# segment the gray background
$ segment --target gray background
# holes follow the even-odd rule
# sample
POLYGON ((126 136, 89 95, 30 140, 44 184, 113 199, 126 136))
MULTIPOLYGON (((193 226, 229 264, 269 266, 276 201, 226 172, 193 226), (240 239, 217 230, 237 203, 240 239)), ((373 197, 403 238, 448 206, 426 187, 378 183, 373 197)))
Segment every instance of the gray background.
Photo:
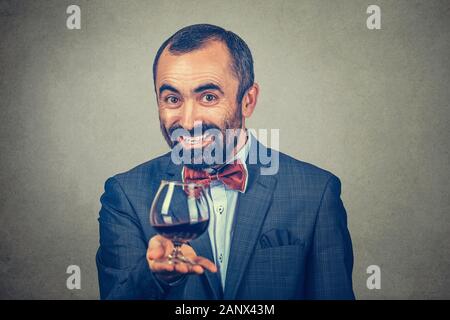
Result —
POLYGON ((260 100, 249 126, 255 128, 281 128, 281 150, 295 157, 330 170, 341 178, 355 254, 354 287, 358 299, 450 298, 449 157, 450 3, 445 1, 178 1, 0 1, 0 93, 1 97, 0 154, 0 299, 99 298, 94 257, 98 243, 97 215, 104 181, 113 174, 125 171, 168 150, 160 134, 152 83, 151 64, 157 48, 167 37, 185 25, 204 22, 220 25, 241 35, 251 48, 255 59, 256 80, 261 86, 260 100), (379 4, 382 11, 382 30, 374 31, 366 29, 366 9, 369 4, 379 4), (66 7, 73 2, 81 6, 82 27, 79 31, 66 29, 66 7), (82 273, 81 290, 66 289, 66 267, 72 264, 79 265, 82 273), (381 290, 368 290, 366 268, 372 264, 380 265, 382 271, 381 290))

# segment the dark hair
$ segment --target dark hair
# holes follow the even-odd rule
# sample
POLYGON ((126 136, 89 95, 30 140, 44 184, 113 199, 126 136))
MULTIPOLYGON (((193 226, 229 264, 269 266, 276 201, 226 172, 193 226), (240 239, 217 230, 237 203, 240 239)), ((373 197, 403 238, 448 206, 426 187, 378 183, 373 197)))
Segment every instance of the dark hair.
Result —
POLYGON ((240 104, 246 92, 254 83, 254 78, 253 59, 250 50, 245 42, 239 36, 232 32, 217 26, 208 24, 197 24, 182 28, 165 41, 158 50, 153 63, 153 79, 156 87, 156 74, 158 62, 161 54, 167 46, 170 53, 175 54, 184 54, 204 47, 208 41, 215 40, 219 40, 226 44, 232 60, 231 65, 232 70, 239 82, 237 97, 237 102, 240 104))

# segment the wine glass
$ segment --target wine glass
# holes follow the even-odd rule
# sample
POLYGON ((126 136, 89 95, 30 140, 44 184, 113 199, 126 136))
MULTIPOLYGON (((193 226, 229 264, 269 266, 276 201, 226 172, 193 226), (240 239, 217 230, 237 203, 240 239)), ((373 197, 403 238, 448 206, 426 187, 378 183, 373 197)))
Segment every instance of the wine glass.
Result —
POLYGON ((164 237, 169 239, 173 242, 174 246, 173 252, 168 256, 168 259, 162 259, 162 261, 166 261, 171 264, 182 263, 193 265, 197 264, 181 253, 181 245, 198 237, 207 230, 209 223, 210 212, 213 212, 211 208, 212 201, 209 195, 208 187, 201 184, 162 180, 154 199, 150 211, 150 223, 157 232, 164 237))

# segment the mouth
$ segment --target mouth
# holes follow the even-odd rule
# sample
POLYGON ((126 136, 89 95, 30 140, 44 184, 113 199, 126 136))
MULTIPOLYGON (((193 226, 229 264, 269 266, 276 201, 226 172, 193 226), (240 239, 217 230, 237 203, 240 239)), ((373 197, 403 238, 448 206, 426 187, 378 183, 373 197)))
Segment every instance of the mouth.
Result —
POLYGON ((182 145, 183 149, 190 149, 203 148, 207 146, 213 142, 214 140, 214 136, 206 133, 204 135, 192 137, 190 136, 181 136, 177 138, 177 141, 182 145))

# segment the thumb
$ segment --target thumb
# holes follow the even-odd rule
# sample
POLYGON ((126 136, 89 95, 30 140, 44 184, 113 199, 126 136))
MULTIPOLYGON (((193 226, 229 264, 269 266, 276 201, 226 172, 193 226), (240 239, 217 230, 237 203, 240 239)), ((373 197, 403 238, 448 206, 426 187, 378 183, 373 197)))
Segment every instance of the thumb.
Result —
POLYGON ((165 248, 164 239, 160 239, 159 237, 153 237, 150 241, 149 245, 148 254, 148 258, 152 260, 163 258, 165 255, 165 248))

